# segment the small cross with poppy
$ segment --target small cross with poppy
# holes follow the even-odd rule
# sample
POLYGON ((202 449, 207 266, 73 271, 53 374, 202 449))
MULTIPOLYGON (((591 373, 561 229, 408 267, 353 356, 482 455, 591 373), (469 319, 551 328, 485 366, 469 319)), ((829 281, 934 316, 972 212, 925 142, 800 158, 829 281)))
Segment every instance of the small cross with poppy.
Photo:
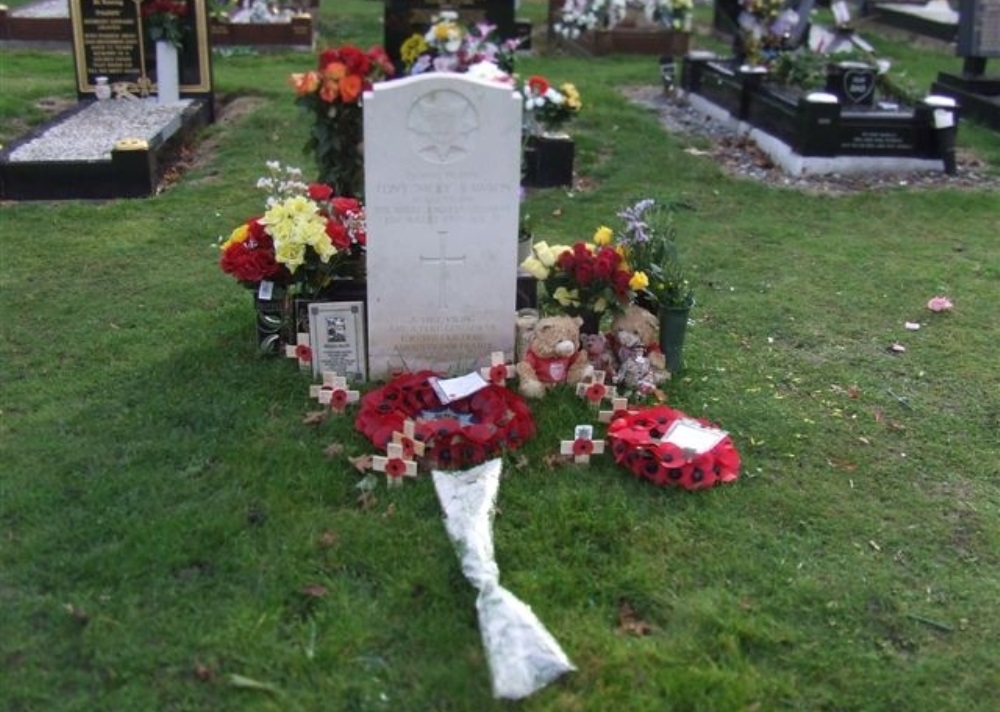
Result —
POLYGON ((503 351, 494 351, 491 355, 491 362, 490 366, 480 368, 480 375, 491 384, 503 386, 507 380, 514 377, 516 370, 514 366, 506 363, 506 359, 503 351))
POLYGON ((565 455, 572 455, 575 463, 589 464, 591 455, 604 454, 605 440, 593 440, 593 427, 589 425, 576 425, 574 432, 574 439, 561 441, 560 454, 565 455))
POLYGON ((331 390, 334 382, 340 376, 334 371, 321 371, 322 384, 312 384, 309 388, 309 397, 320 401, 322 392, 325 390, 331 390))
POLYGON ((319 387, 318 399, 321 404, 329 406, 333 412, 343 413, 349 404, 357 402, 361 398, 358 390, 349 390, 345 378, 337 375, 333 372, 324 372, 324 378, 323 385, 319 387))
POLYGON ((617 395, 616 389, 605 384, 606 371, 597 370, 593 372, 592 376, 577 385, 576 394, 580 397, 584 398, 592 404, 599 406, 602 401, 606 398, 614 399, 617 395))
POLYGON ((403 432, 392 432, 392 442, 401 445, 403 453, 405 458, 422 457, 425 451, 425 444, 421 441, 417 440, 415 434, 415 422, 411 419, 406 419, 403 424, 403 432))
POLYGON ((417 477, 417 466, 416 461, 405 459, 402 445, 398 443, 389 443, 386 448, 387 452, 386 456, 377 455, 372 458, 373 470, 386 473, 388 486, 397 486, 402 484, 402 477, 417 477))
POLYGON ((297 359, 300 370, 312 370, 312 352, 309 333, 304 332, 298 332, 296 344, 287 344, 285 349, 286 357, 297 359))
POLYGON ((613 397, 611 400, 611 410, 599 410, 598 417, 600 423, 610 423, 616 414, 628 411, 628 402, 627 398, 621 397, 613 397))

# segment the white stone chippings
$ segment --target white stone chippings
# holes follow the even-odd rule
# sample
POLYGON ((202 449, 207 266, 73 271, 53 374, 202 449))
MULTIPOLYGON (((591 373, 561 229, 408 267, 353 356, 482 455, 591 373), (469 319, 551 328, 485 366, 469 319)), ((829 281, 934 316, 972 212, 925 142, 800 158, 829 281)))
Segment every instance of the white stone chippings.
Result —
POLYGON ((26 6, 16 8, 11 11, 12 16, 32 18, 42 18, 69 17, 69 10, 67 0, 42 0, 26 6))
POLYGON ((146 99, 98 101, 47 129, 38 136, 13 150, 8 157, 9 162, 97 161, 110 160, 113 147, 120 139, 133 138, 150 141, 163 132, 165 139, 182 125, 181 115, 193 101, 187 99, 168 104, 159 104, 155 98, 146 99))

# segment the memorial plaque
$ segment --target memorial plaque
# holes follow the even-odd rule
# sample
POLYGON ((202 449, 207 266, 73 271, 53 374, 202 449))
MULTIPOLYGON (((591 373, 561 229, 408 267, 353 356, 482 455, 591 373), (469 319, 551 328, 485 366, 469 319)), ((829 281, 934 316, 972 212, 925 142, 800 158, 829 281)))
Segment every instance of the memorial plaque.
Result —
POLYGON ((384 48, 397 68, 401 68, 400 48, 403 42, 416 33, 422 34, 426 32, 435 17, 447 9, 458 13, 459 22, 469 25, 481 22, 487 22, 497 27, 496 34, 501 39, 510 39, 516 36, 514 0, 384 0, 384 48))
POLYGON ((1000 0, 960 0, 959 27, 957 41, 957 55, 964 57, 1000 57, 1000 0))
MULTIPOLYGON (((78 93, 80 98, 94 98, 98 76, 107 77, 110 84, 133 84, 140 93, 144 86, 155 80, 155 47, 144 30, 141 0, 70 0, 69 5, 72 29, 78 93)), ((212 90, 210 49, 208 43, 208 26, 205 0, 186 0, 188 12, 184 21, 186 29, 183 45, 179 53, 180 94, 188 96, 208 95, 212 90)))
POLYGON ((367 229, 369 366, 372 378, 379 379, 398 370, 430 369, 443 373, 465 373, 488 363, 492 351, 514 352, 522 101, 510 88, 469 78, 463 74, 434 73, 381 83, 365 94, 364 132, 376 140, 366 140, 365 181, 367 229))
POLYGON ((350 381, 367 381, 367 357, 365 341, 365 317, 364 302, 311 302, 308 307, 310 341, 313 375, 318 376, 325 371, 333 371, 345 377, 350 381))
POLYGON ((847 105, 860 105, 871 106, 873 103, 876 85, 876 68, 860 62, 840 62, 828 65, 826 90, 836 96, 847 105))

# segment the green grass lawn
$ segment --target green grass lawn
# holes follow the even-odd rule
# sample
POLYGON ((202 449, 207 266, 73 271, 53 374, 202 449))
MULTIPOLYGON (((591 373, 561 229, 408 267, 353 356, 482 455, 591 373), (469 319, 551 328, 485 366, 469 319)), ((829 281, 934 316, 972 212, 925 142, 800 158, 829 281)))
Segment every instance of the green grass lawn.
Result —
MULTIPOLYGON (((617 91, 624 85, 656 84, 658 68, 647 58, 590 59, 552 54, 525 59, 523 70, 578 84, 586 107, 574 126, 578 169, 592 189, 535 191, 528 199, 538 238, 560 243, 586 238, 635 198, 683 199, 695 208, 677 216, 680 244, 698 293, 681 376, 667 386, 667 403, 727 428, 743 457, 743 477, 731 485, 696 494, 654 488, 601 458, 590 466, 551 467, 550 454, 590 412, 574 395, 559 391, 533 407, 540 431, 519 457, 507 457, 494 530, 502 583, 534 609, 579 669, 519 705, 528 710, 990 711, 1000 685, 996 642, 1000 636, 1000 372, 995 348, 1000 328, 1000 196, 995 190, 895 189, 847 196, 809 195, 731 178, 617 91), (650 628, 644 637, 620 629, 624 603, 650 628), (951 296, 955 310, 933 315, 923 306, 935 293, 951 296)), ((312 169, 302 149, 308 121, 295 110, 286 76, 313 64, 311 54, 216 56, 215 87, 220 96, 254 98, 256 111, 207 130, 194 166, 163 194, 144 200, 9 203, 0 207, 0 449, 0 707, 7 710, 508 710, 492 698, 470 587, 446 536, 429 476, 388 491, 381 482, 371 508, 358 506, 358 473, 346 458, 372 451, 348 417, 306 427, 308 381, 291 363, 256 355, 251 296, 219 271, 215 241, 262 207, 254 183, 268 159, 312 169), (345 454, 327 458, 323 449, 336 442, 345 454)), ((0 110, 5 142, 44 118, 39 100, 74 96, 69 54, 4 50, 0 110)), ((379 41, 380 3, 356 0, 323 7, 324 43, 379 41)), ((877 39, 924 83, 959 61, 946 51, 909 52, 904 41, 877 39)), ((958 142, 998 170, 998 134, 963 123, 958 142)))

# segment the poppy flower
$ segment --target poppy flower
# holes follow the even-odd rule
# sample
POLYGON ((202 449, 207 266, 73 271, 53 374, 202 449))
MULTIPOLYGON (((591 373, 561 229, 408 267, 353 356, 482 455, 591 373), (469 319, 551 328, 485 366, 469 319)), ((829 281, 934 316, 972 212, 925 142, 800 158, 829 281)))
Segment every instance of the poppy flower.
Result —
POLYGON ((585 395, 588 400, 593 403, 598 403, 603 400, 607 393, 607 387, 602 383, 593 383, 585 389, 585 395))
POLYGON ((386 461, 385 468, 386 475, 396 478, 401 477, 406 474, 407 467, 406 462, 400 458, 391 458, 386 461))
POLYGON ((349 399, 348 391, 344 389, 336 389, 331 393, 330 400, 330 406, 333 410, 340 411, 345 410, 349 399))
POLYGON ((496 364, 490 368, 489 375, 489 381, 497 385, 502 385, 506 382, 508 370, 506 364, 496 364))
POLYGON ((298 344, 295 349, 296 358, 300 361, 311 361, 312 357, 312 351, 308 344, 298 344))

